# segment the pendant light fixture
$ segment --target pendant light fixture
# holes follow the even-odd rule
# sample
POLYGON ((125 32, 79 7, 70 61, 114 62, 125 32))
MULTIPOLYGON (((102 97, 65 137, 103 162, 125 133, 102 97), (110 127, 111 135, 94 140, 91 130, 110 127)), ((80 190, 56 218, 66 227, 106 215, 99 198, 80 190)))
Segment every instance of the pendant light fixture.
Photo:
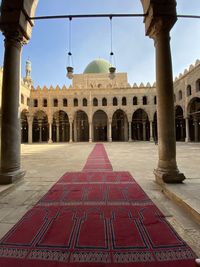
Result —
POLYGON ((68 60, 68 66, 66 67, 67 71, 67 77, 70 79, 74 78, 73 77, 73 60, 71 50, 71 23, 72 19, 70 16, 69 21, 69 45, 68 60))
POLYGON ((111 67, 109 69, 110 74, 109 75, 110 78, 113 79, 115 78, 116 67, 115 66, 115 59, 113 50, 113 46, 112 33, 112 16, 110 16, 110 29, 111 45, 110 60, 111 67))

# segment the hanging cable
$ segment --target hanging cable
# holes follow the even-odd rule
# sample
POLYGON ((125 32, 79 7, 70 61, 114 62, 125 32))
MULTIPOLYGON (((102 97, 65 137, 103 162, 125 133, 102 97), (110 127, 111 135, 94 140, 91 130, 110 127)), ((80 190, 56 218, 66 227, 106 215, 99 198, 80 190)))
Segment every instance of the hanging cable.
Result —
POLYGON ((71 50, 71 25, 72 17, 69 17, 69 29, 68 48, 69 49, 68 56, 68 60, 67 73, 67 77, 70 79, 74 78, 73 77, 73 60, 71 50))
POLYGON ((115 65, 115 61, 113 49, 113 29, 112 20, 112 16, 108 17, 110 18, 110 40, 111 48, 110 57, 110 61, 111 67, 109 69, 110 73, 110 77, 112 80, 115 76, 115 72, 116 70, 115 65))

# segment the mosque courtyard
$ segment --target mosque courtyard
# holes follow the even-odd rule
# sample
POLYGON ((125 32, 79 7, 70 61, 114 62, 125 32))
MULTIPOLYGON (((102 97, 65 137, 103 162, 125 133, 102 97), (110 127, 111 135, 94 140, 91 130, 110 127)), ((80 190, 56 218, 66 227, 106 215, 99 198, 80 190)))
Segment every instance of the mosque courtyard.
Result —
MULTIPOLYGON (((142 188, 160 209, 178 233, 192 248, 200 257, 200 199, 199 191, 200 179, 200 166, 199 162, 200 154, 200 143, 185 143, 181 142, 177 143, 177 162, 180 170, 184 173, 187 178, 183 184, 169 184, 162 188, 155 182, 153 171, 157 165, 158 155, 158 146, 151 142, 116 142, 111 143, 104 143, 105 148, 112 165, 114 171, 129 171, 142 188)), ((22 167, 26 170, 26 174, 24 178, 16 184, 0 186, 0 238, 40 199, 65 172, 74 171, 81 171, 86 161, 88 156, 96 143, 60 143, 58 144, 47 144, 21 145, 22 155, 22 167)))

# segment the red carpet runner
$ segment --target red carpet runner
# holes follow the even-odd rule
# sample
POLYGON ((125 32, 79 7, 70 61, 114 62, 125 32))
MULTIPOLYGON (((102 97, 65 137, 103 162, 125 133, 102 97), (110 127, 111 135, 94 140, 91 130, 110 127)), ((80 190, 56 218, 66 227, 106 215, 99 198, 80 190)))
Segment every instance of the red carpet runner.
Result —
POLYGON ((170 226, 162 214, 134 180, 128 172, 113 172, 111 165, 103 145, 97 144, 91 154, 82 172, 67 172, 50 190, 4 237, 0 242, 0 267, 7 267, 84 267, 188 267, 196 266, 194 261, 195 255, 192 251, 170 226))

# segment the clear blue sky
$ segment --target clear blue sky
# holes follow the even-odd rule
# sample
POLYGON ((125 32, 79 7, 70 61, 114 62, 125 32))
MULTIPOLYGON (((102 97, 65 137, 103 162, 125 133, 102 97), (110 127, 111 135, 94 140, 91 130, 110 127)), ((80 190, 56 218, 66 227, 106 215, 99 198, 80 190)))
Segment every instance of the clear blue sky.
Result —
MULTIPOLYGON (((69 22, 65 18, 64 20, 58 20, 36 21, 31 40, 28 45, 24 46, 22 56, 22 76, 25 75, 25 62, 28 57, 32 62, 32 76, 35 86, 68 85, 71 81, 67 79, 66 74, 67 56, 68 50, 69 22)), ((113 50, 115 55, 117 71, 122 72, 127 72, 130 84, 136 83, 147 82, 153 83, 155 80, 155 54, 153 40, 146 37, 142 18, 113 18, 113 50)), ((110 25, 109 19, 103 18, 77 19, 72 20, 72 49, 75 73, 82 73, 89 62, 96 58, 100 57, 109 60, 110 46, 110 25)), ((45 15, 76 14, 109 13, 143 13, 142 6, 139 0, 81 0, 72 1, 66 0, 40 0, 36 12, 36 16, 45 15)), ((171 43, 173 63, 174 77, 181 72, 200 57, 200 19, 179 19, 171 32, 171 43)), ((177 0, 177 14, 200 14, 200 0, 177 0)), ((3 66, 3 54, 4 48, 2 34, 0 37, 0 65, 3 66)))

